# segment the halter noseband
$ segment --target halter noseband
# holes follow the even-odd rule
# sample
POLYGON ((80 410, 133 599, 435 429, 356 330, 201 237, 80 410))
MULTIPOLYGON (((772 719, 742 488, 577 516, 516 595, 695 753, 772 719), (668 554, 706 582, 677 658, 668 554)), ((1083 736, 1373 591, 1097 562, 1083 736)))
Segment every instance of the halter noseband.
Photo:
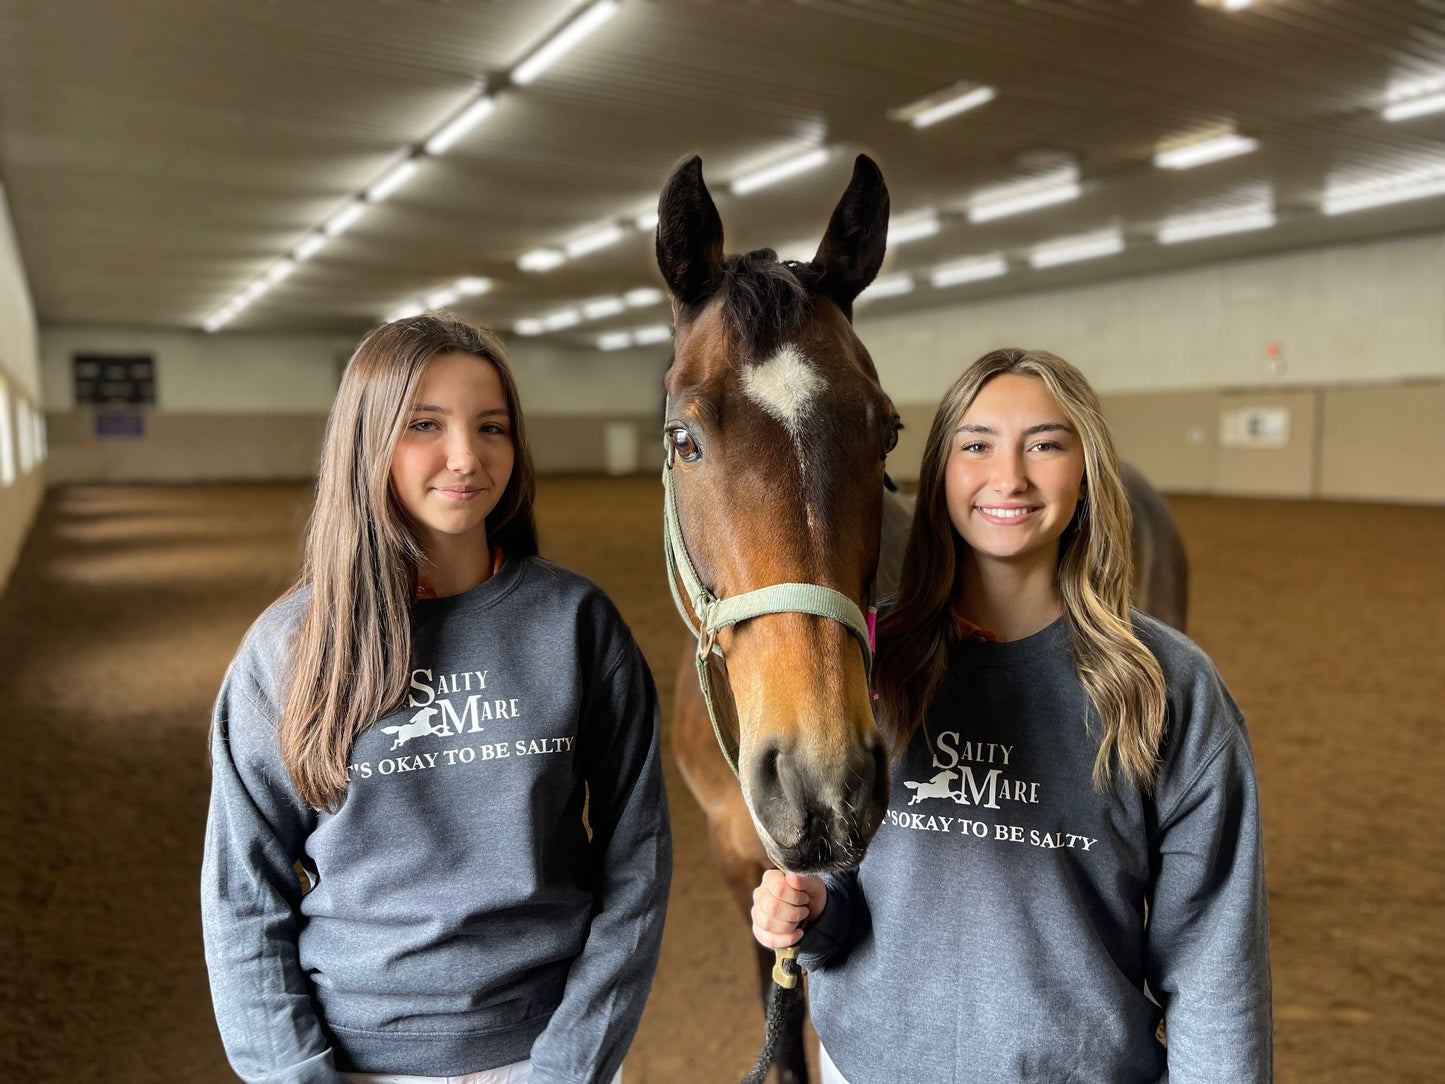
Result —
POLYGON ((715 638, 719 630, 761 615, 781 613, 801 613, 834 619, 849 629, 856 638, 864 655, 865 669, 870 675, 873 656, 869 624, 858 604, 840 591, 816 584, 784 583, 754 589, 725 599, 715 596, 701 581, 687 552, 678 517, 673 476, 674 449, 669 441, 663 476, 665 494, 664 543, 669 585, 678 613, 699 638, 695 659, 699 683, 717 741, 734 775, 739 774, 739 744, 721 726, 714 701, 708 665, 709 654, 724 658, 715 638), (689 603, 698 623, 696 628, 688 610, 689 603))

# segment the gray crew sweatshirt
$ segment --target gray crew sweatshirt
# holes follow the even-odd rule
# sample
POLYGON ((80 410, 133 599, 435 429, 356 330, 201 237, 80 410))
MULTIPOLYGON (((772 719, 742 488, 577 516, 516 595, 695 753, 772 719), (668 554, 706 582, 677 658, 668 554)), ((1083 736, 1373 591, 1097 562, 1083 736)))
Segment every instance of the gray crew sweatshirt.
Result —
POLYGON ((1070 636, 1062 620, 1023 640, 1000 644, 966 640, 951 647, 947 677, 920 731, 894 765, 890 806, 858 872, 828 878, 828 904, 802 943, 814 1021, 823 1044, 849 1084, 1263 1084, 1271 1079, 1270 981, 1265 893, 1255 773, 1242 717, 1209 659, 1188 638, 1136 612, 1135 630, 1162 664, 1169 694, 1159 785, 1151 797, 1116 777, 1102 793, 1091 782, 1099 726, 1070 662, 1070 636), (1154 1037, 1161 1015, 1166 1022, 1167 1048, 1154 1037))
POLYGON ((317 814, 297 798, 279 756, 276 727, 284 692, 287 645, 306 607, 305 592, 282 599, 256 621, 227 674, 217 703, 212 734, 213 785, 201 878, 205 946, 218 1025, 232 1066, 249 1084, 339 1084, 341 1071, 447 1076, 474 1072, 531 1058, 533 1084, 591 1084, 612 1079, 634 1035, 656 967, 671 870, 670 832, 659 760, 656 694, 642 656, 612 603, 590 582, 540 558, 511 558, 490 580, 463 594, 414 604, 411 687, 404 706, 364 731, 353 748, 348 796, 337 812, 317 814), (312 886, 304 895, 292 865, 299 860, 312 886))

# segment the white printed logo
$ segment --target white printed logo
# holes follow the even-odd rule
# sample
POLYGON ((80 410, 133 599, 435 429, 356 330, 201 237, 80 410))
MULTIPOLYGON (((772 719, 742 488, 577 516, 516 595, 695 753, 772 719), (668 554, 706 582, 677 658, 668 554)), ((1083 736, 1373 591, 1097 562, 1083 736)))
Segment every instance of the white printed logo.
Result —
POLYGON ((962 794, 953 790, 950 784, 958 777, 954 770, 946 770, 938 773, 926 782, 905 781, 905 787, 916 792, 907 804, 912 806, 927 798, 951 798, 956 802, 962 802, 962 794))
POLYGON ((382 727, 383 733, 396 735, 391 750, 397 749, 413 738, 428 735, 448 735, 452 732, 443 723, 434 728, 430 723, 431 717, 439 714, 439 710, 431 707, 424 707, 415 714, 408 723, 395 726, 382 727))
POLYGON ((941 764, 935 759, 933 767, 942 769, 925 782, 905 781, 903 786, 915 792, 907 805, 912 806, 926 799, 947 799, 959 805, 970 805, 998 810, 1000 800, 1035 805, 1038 801, 1038 783, 1005 777, 1001 769, 993 767, 981 776, 975 774, 974 766, 969 764, 941 764), (956 790, 953 785, 956 779, 958 784, 956 790))
MULTIPOLYGON (((944 731, 937 736, 931 766, 935 773, 925 781, 903 780, 904 787, 913 793, 906 806, 911 807, 927 800, 950 801, 956 805, 992 810, 1005 809, 1004 802, 1023 808, 1040 805, 1039 782, 1004 775, 1004 771, 1011 763, 1014 747, 995 743, 962 740, 959 731, 944 731)), ((1015 824, 888 808, 885 823, 903 829, 953 835, 964 838, 1030 845, 1035 848, 1090 850, 1099 839, 1061 831, 1046 831, 1015 824)))

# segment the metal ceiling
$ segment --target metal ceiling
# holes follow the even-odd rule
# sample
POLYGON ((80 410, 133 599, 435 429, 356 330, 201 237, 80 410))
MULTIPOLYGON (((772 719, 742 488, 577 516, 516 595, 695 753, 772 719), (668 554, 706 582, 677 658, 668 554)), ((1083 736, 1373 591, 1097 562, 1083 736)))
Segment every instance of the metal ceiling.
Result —
MULTIPOLYGON (((891 252, 886 272, 916 271, 920 288, 873 304, 879 312, 1353 237, 1445 226, 1445 195, 1332 218, 1319 210, 1331 177, 1445 166, 1445 112, 1390 124, 1378 112, 1393 84, 1445 72, 1445 0, 1257 0, 1239 12, 1182 0, 753 0, 623 0, 620 12, 528 86, 507 86, 506 73, 578 10, 576 0, 3 0, 0 4, 0 167, 41 322, 196 327, 428 135, 483 77, 498 95, 494 114, 233 321, 236 330, 351 330, 462 275, 489 277, 494 289, 454 307, 505 329, 516 319, 657 281, 649 236, 632 228, 622 242, 541 275, 516 269, 523 251, 560 244, 590 225, 648 210, 674 161, 698 151, 735 250, 815 238, 846 181, 853 153, 866 150, 884 167, 896 215, 931 206, 946 213, 940 233, 891 252), (1078 164, 1084 195, 1074 201, 975 226, 962 214, 972 192, 1059 160, 1078 164), (1271 190, 1279 221, 1275 228, 1168 247, 1153 239, 1162 218, 1271 190), (1151 157, 1162 143, 1226 126, 1260 141, 1256 152, 1184 171, 1156 169, 1151 157), (961 80, 997 87, 995 101, 923 130, 888 119, 888 111, 961 80), (1028 247, 1048 239, 1119 225, 1128 245, 1118 256, 1039 271, 1028 267, 1028 247), (828 165, 743 198, 729 194, 725 182, 754 164, 820 143, 833 151, 828 165), (938 291, 926 284, 927 269, 950 259, 1003 250, 1012 268, 1003 278, 938 291)), ((557 338, 591 344, 602 331, 666 319, 662 306, 574 326, 557 338)))

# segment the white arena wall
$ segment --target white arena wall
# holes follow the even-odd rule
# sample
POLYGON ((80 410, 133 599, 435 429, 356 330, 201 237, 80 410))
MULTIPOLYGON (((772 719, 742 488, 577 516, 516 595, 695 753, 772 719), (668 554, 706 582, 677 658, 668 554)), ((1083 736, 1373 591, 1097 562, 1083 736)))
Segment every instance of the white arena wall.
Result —
MULTIPOLYGON (((51 430, 51 481, 250 481, 306 478, 314 474, 325 420, 342 370, 359 336, 283 335, 66 326, 48 326, 42 333, 43 380, 51 430), (136 437, 97 437, 94 410, 75 408, 72 383, 72 355, 91 352, 155 356, 158 405, 146 411, 144 435, 136 437)), ((508 344, 527 414, 530 444, 539 470, 545 473, 596 472, 608 467, 608 427, 631 428, 635 454, 613 464, 616 473, 651 468, 660 439, 661 377, 668 360, 667 348, 607 353, 523 340, 508 344)))
MULTIPOLYGON (((1445 503, 1445 231, 1285 252, 887 315, 862 306, 857 325, 907 426, 889 469, 900 480, 913 480, 933 409, 943 391, 969 361, 995 346, 1014 345, 1050 349, 1082 367, 1102 396, 1122 453, 1169 492, 1445 503), (1226 439, 1230 417, 1260 409, 1284 418, 1284 431, 1264 446, 1232 446, 1226 439)), ((47 470, 51 481, 235 480, 304 477, 313 472, 323 419, 352 338, 55 326, 41 329, 42 379, 54 453, 47 470), (91 412, 75 410, 71 395, 70 355, 89 351, 154 353, 160 398, 141 438, 97 439, 91 412)), ((655 470, 665 348, 607 353, 559 346, 542 339, 511 343, 536 460, 542 472, 655 470)))
POLYGON ((863 308, 856 325, 907 425, 889 469, 900 478, 914 478, 935 405, 968 362, 998 346, 1041 348, 1061 355, 1084 371, 1102 398, 1121 452, 1167 492, 1445 503, 1445 233, 1434 232, 1227 261, 888 316, 863 308), (1229 418, 1252 409, 1287 411, 1287 438, 1277 447, 1229 446, 1220 440, 1229 418))
POLYGON ((36 439, 37 424, 29 423, 29 435, 22 439, 22 428, 29 419, 42 419, 36 320, 22 257, 18 247, 4 189, 0 185, 0 593, 4 589, 43 496, 46 471, 44 440, 36 439))

